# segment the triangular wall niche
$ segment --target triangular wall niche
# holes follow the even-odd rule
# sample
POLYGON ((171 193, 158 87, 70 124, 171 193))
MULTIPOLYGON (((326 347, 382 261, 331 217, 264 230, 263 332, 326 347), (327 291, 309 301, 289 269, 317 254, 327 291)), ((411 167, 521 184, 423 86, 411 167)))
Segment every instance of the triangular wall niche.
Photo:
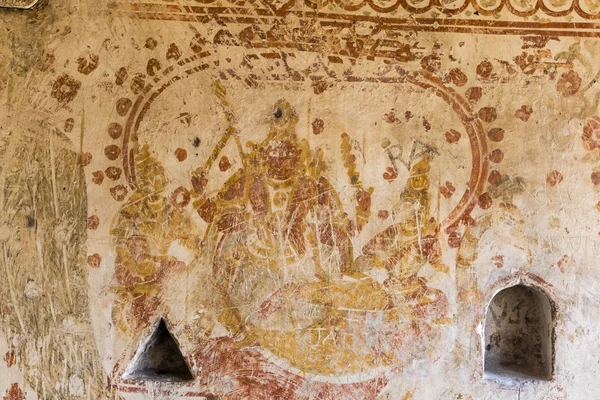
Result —
POLYGON ((161 318, 152 333, 139 347, 134 357, 123 376, 124 379, 166 382, 179 382, 192 380, 193 376, 188 365, 183 356, 176 341, 171 334, 166 326, 165 321, 161 318))

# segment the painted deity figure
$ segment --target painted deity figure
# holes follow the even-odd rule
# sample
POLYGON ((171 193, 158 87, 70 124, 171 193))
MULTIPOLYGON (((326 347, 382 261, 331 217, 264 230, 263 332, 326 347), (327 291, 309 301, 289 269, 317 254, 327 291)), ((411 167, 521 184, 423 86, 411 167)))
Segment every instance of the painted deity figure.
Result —
POLYGON ((213 268, 216 284, 224 299, 224 309, 220 315, 221 322, 233 332, 243 331, 247 324, 257 327, 291 330, 304 328, 325 317, 326 309, 322 306, 298 297, 301 285, 332 281, 352 269, 352 244, 346 229, 347 223, 339 200, 327 179, 321 173, 323 167, 319 152, 312 155, 306 140, 300 140, 296 133, 297 115, 287 102, 279 101, 275 106, 270 123, 270 130, 266 139, 258 144, 249 144, 252 150, 244 159, 245 167, 232 176, 216 196, 205 201, 200 208, 200 214, 210 223, 206 237, 208 241, 217 241, 211 247, 215 249, 213 268))
POLYGON ((274 107, 267 138, 259 144, 249 144, 251 151, 243 155, 243 168, 233 175, 216 195, 203 201, 198 213, 209 223, 203 243, 211 251, 214 282, 221 296, 217 319, 243 344, 254 343, 308 370, 324 373, 334 372, 340 368, 360 369, 356 359, 365 360, 373 366, 386 364, 396 357, 397 348, 384 356, 372 346, 373 334, 387 335, 392 342, 398 343, 398 320, 406 324, 411 333, 428 331, 415 324, 414 319, 437 318, 445 314, 446 297, 441 292, 427 287, 426 280, 416 275, 427 262, 440 271, 444 268, 437 238, 437 224, 429 212, 429 167, 431 156, 425 153, 411 167, 411 175, 399 201, 408 210, 406 218, 388 228, 368 242, 355 261, 349 219, 335 190, 324 175, 325 168, 320 150, 312 152, 305 140, 300 140, 296 133, 297 115, 287 102, 279 100, 274 107), (371 273, 375 268, 386 271, 387 279, 375 279, 371 273), (386 325, 373 329, 373 321, 386 325))
POLYGON ((147 145, 136 147, 139 156, 136 164, 137 186, 113 223, 111 234, 116 253, 114 290, 118 296, 113 311, 114 322, 124 330, 147 325, 158 312, 170 312, 162 293, 165 283, 188 271, 203 270, 210 263, 210 281, 217 295, 213 303, 198 305, 203 317, 198 319, 198 341, 208 340, 217 322, 233 336, 238 347, 256 346, 291 365, 316 374, 360 373, 365 367, 374 368, 401 364, 420 354, 414 343, 422 343, 426 352, 427 337, 436 338, 434 322, 445 319, 447 301, 443 293, 428 286, 427 279, 418 274, 427 263, 439 270, 444 271, 438 239, 438 224, 430 213, 429 174, 432 154, 425 152, 411 163, 409 177, 393 212, 395 222, 367 242, 356 256, 353 244, 356 227, 345 212, 337 192, 327 178, 322 150, 311 150, 307 142, 297 136, 298 115, 286 101, 280 100, 273 106, 267 137, 259 143, 248 142, 249 151, 241 151, 242 146, 233 129, 223 136, 205 166, 210 166, 229 138, 234 136, 243 164, 215 194, 205 195, 200 184, 206 184, 201 173, 192 178, 195 194, 194 207, 207 224, 203 236, 183 205, 163 192, 168 180, 165 170, 150 153, 147 145), (195 255, 197 262, 187 265, 170 253, 174 243, 195 255))

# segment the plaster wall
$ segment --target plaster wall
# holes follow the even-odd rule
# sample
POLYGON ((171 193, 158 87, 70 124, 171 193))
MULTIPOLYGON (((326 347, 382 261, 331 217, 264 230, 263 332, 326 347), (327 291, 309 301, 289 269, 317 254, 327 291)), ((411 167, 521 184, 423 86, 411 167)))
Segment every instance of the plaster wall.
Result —
POLYGON ((34 5, 0 0, 0 340, 0 396, 7 400, 92 398, 355 399, 599 399, 598 275, 600 155, 598 4, 592 1, 455 2, 325 1, 42 1, 34 5), (483 378, 485 312, 494 294, 516 284, 534 286, 547 294, 555 309, 553 379, 509 384, 483 378), (177 383, 146 382, 122 377, 161 317, 178 345, 195 379, 177 383))

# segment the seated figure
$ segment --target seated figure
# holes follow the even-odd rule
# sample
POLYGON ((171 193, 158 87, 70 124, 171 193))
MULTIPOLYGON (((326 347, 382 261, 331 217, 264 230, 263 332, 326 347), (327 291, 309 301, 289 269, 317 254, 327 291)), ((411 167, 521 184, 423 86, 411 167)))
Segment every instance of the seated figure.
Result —
POLYGON ((445 315, 446 298, 441 292, 427 287, 426 280, 416 276, 422 266, 429 262, 436 270, 444 269, 437 237, 437 223, 429 215, 428 177, 430 156, 426 153, 412 165, 408 184, 399 198, 407 216, 371 239, 356 260, 349 230, 350 224, 335 190, 324 175, 323 162, 319 151, 312 152, 306 140, 300 140, 296 133, 297 115, 287 102, 279 101, 275 105, 267 138, 259 144, 249 144, 251 151, 243 155, 243 167, 231 177, 214 197, 203 200, 198 212, 209 224, 203 243, 211 252, 214 281, 221 297, 217 313, 219 322, 235 336, 241 346, 256 344, 292 364, 317 373, 332 373, 343 369, 348 372, 361 368, 356 362, 358 353, 375 367, 389 365, 397 356, 397 346, 373 347, 374 334, 383 335, 392 343, 399 344, 403 329, 421 333, 427 330, 415 325, 415 320, 440 319, 445 315), (375 268, 387 270, 387 280, 375 280, 370 273, 375 268))

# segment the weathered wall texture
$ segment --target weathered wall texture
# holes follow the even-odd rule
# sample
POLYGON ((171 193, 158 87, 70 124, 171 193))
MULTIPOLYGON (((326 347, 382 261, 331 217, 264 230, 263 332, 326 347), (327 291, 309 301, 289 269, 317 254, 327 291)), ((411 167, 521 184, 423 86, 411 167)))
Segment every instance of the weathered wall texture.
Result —
MULTIPOLYGON (((61 1, 45 0, 29 9, 0 8, 0 394, 5 400, 191 398, 232 399, 600 399, 599 277, 600 183, 599 38, 600 3, 593 0, 495 0, 417 1, 291 0, 61 1), (554 316, 552 380, 507 384, 483 378, 487 304, 497 292, 516 283, 536 287, 550 298, 554 316), (179 346, 195 379, 177 383, 145 382, 122 377, 139 347, 162 319, 179 346)), ((504 301, 492 310, 495 325, 532 323, 529 303, 504 301)), ((30 7, 27 1, 0 0, 0 6, 30 7)))

